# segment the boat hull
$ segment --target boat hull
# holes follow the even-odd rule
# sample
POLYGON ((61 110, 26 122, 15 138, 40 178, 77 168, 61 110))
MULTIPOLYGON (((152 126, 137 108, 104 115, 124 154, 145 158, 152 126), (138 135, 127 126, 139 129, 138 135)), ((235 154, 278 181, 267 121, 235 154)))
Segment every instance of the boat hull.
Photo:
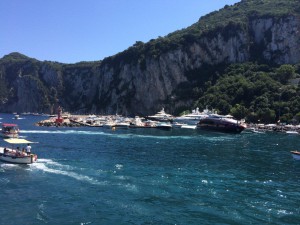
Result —
POLYGON ((115 124, 103 124, 103 126, 101 127, 111 129, 115 127, 115 124))
POLYGON ((155 128, 158 128, 156 129, 165 130, 171 130, 172 128, 173 127, 168 127, 160 126, 155 128))
POLYGON ((19 137, 18 133, 1 133, 1 136, 4 138, 18 138, 19 137))
POLYGON ((297 160, 300 160, 300 152, 296 151, 291 151, 293 158, 297 160))
POLYGON ((203 126, 199 127, 199 126, 196 128, 200 128, 202 130, 213 131, 227 133, 234 133, 238 134, 242 132, 245 129, 242 127, 234 127, 236 126, 229 127, 225 127, 209 126, 203 126))
POLYGON ((197 126, 195 125, 184 125, 180 127, 183 129, 196 129, 197 126))
POLYGON ((216 131, 226 133, 235 133, 237 134, 242 132, 246 127, 244 124, 242 124, 236 120, 227 118, 223 116, 219 115, 212 115, 212 116, 199 121, 199 122, 196 127, 205 130, 216 131))
POLYGON ((167 125, 163 124, 161 125, 157 125, 156 127, 157 129, 166 130, 171 130, 172 128, 172 126, 171 125, 167 125))
POLYGON ((115 123, 115 128, 120 129, 128 129, 130 125, 129 123, 117 123, 116 125, 115 123))
POLYGON ((32 154, 27 156, 16 156, 8 155, 1 153, 0 154, 0 160, 5 162, 17 164, 31 164, 37 161, 37 156, 36 154, 32 154))
POLYGON ((242 132, 245 128, 245 127, 240 125, 234 124, 198 124, 197 127, 203 130, 214 131, 226 133, 237 133, 237 134, 242 132))
POLYGON ((19 135, 19 129, 17 125, 18 124, 12 124, 4 123, 3 122, 2 127, 1 133, 2 137, 7 138, 17 138, 19 137, 18 133, 19 135))

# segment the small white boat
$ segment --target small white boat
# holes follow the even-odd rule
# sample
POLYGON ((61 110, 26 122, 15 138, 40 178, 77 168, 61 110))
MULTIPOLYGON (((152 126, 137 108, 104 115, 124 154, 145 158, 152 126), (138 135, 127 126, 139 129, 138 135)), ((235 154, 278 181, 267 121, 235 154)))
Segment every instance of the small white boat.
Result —
POLYGON ((297 160, 300 160, 300 152, 298 151, 291 151, 293 158, 297 160))
POLYGON ((113 129, 111 128, 115 127, 115 122, 111 121, 109 121, 103 124, 103 128, 113 129))
POLYGON ((156 128, 156 122, 155 121, 147 120, 146 122, 145 120, 144 127, 147 128, 156 128))
POLYGON ((286 131, 286 134, 300 134, 296 131, 294 131, 290 130, 292 131, 286 131))
POLYGON ((129 128, 130 124, 131 123, 125 122, 116 122, 115 125, 116 128, 120 128, 123 129, 121 128, 125 129, 129 128))
MULTIPOLYGON (((20 151, 16 148, 10 147, 12 148, 0 147, 0 160, 4 161, 5 162, 17 164, 31 164, 37 161, 37 155, 35 154, 27 154, 26 152, 22 151, 20 151)), ((7 142, 13 145, 16 144, 28 144, 33 143, 35 142, 31 142, 24 139, 10 138, 12 139, 3 139, 7 142)))
POLYGON ((170 130, 172 127, 173 126, 169 123, 163 122, 159 122, 158 124, 157 122, 156 128, 166 130, 170 130))
POLYGON ((195 129, 198 127, 195 125, 182 125, 181 128, 184 129, 195 129))
POLYGON ((145 127, 145 123, 143 121, 142 123, 142 118, 141 118, 137 116, 130 122, 130 126, 128 127, 133 128, 143 128, 145 127))
POLYGON ((173 129, 174 128, 180 128, 185 125, 187 124, 175 122, 172 124, 173 129))

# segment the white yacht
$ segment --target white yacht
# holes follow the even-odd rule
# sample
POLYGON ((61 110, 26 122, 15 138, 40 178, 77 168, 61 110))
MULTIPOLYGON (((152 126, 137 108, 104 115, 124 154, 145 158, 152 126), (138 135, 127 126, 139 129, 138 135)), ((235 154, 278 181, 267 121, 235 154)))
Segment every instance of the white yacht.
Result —
POLYGON ((156 128, 166 130, 171 130, 172 129, 172 125, 168 122, 158 122, 156 126, 156 128))
POLYGON ((207 109, 206 109, 202 112, 200 112, 198 107, 194 110, 192 110, 192 113, 180 116, 181 117, 175 117, 173 120, 173 122, 182 123, 189 125, 197 125, 197 124, 200 120, 209 116, 210 113, 211 115, 211 111, 210 111, 207 109))
POLYGON ((172 115, 165 113, 164 108, 161 108, 163 109, 154 115, 146 117, 147 119, 152 120, 164 122, 169 122, 173 120, 175 118, 172 115))

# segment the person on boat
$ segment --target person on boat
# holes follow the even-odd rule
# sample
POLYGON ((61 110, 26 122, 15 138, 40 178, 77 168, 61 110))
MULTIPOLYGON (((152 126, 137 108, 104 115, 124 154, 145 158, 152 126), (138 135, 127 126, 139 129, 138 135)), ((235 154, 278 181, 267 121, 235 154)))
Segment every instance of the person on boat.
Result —
POLYGON ((9 151, 9 149, 8 151, 5 147, 4 150, 4 154, 8 153, 9 151))
POLYGON ((27 155, 30 155, 31 153, 31 148, 30 144, 27 144, 26 151, 27 155))
POLYGON ((16 154, 15 152, 16 156, 21 156, 22 154, 21 150, 20 152, 20 147, 17 147, 16 150, 16 154))

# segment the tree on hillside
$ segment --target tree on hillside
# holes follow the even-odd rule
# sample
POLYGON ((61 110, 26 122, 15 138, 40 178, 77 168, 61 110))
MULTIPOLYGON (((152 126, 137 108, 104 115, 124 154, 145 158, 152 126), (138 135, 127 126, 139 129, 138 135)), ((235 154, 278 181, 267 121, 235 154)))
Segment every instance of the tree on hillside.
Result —
POLYGON ((295 78, 295 74, 296 75, 294 66, 290 65, 283 64, 285 65, 281 65, 275 72, 276 72, 276 76, 279 81, 284 84, 287 84, 289 80, 295 78))
POLYGON ((232 109, 231 107, 230 114, 233 116, 238 119, 242 119, 246 117, 248 113, 248 111, 246 107, 242 105, 238 104, 236 104, 232 109))

